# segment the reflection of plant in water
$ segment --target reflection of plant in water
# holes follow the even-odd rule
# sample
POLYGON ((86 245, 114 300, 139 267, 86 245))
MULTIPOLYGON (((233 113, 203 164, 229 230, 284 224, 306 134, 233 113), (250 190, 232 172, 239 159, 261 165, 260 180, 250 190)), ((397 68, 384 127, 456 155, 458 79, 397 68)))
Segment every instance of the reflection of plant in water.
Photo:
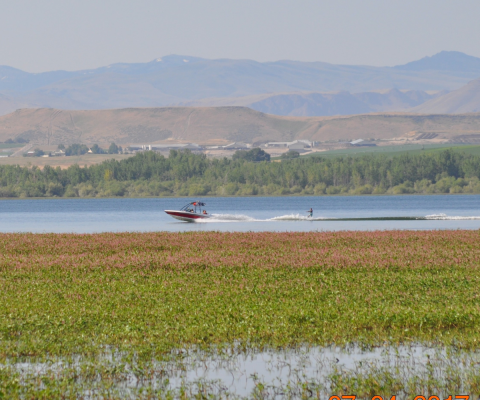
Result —
POLYGON ((477 367, 480 357, 480 353, 448 351, 417 346, 414 353, 407 348, 388 348, 380 353, 374 349, 365 352, 358 347, 343 350, 331 348, 308 348, 292 350, 260 351, 250 350, 247 356, 232 351, 228 356, 224 351, 213 348, 209 350, 191 349, 180 354, 173 352, 166 361, 142 361, 128 353, 108 353, 96 358, 73 358, 44 363, 7 364, 0 372, 0 393, 10 396, 57 398, 75 398, 80 393, 92 392, 111 398, 184 398, 212 396, 216 398, 252 398, 273 399, 282 396, 289 398, 321 398, 333 394, 355 393, 359 399, 371 399, 373 395, 390 396, 394 394, 400 399, 407 399, 419 393, 440 395, 447 397, 449 393, 479 394, 480 373, 477 367), (285 368, 284 362, 288 363, 292 368, 285 368), (243 362, 252 357, 252 363, 243 362))
POLYGON ((353 370, 337 370, 329 376, 328 381, 332 393, 355 393, 358 398, 370 398, 374 395, 389 396, 396 394, 398 398, 403 399, 412 398, 421 393, 429 396, 434 395, 446 397, 451 393, 467 393, 478 396, 480 392, 480 372, 477 367, 479 361, 479 354, 460 353, 456 355, 445 356, 438 353, 433 357, 429 358, 425 363, 411 363, 402 356, 394 365, 390 364, 385 365, 385 361, 381 359, 358 366, 353 370))

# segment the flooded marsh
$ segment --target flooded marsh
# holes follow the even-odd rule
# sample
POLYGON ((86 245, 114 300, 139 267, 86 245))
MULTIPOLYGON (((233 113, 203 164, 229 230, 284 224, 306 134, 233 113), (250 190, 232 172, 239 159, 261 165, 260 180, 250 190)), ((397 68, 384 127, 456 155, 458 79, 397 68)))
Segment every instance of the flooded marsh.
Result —
POLYGON ((360 396, 398 393, 401 398, 419 390, 436 395, 461 390, 479 394, 479 385, 480 271, 480 235, 478 231, 386 231, 378 232, 292 233, 206 233, 2 234, 0 240, 0 393, 9 398, 169 398, 209 395, 228 398, 324 397, 352 390, 360 396))

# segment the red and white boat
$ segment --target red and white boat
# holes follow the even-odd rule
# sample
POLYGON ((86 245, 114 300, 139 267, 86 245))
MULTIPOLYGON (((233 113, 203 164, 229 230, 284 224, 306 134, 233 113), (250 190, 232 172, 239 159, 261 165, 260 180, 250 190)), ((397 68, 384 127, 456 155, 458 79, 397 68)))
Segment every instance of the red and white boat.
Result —
POLYGON ((164 210, 166 213, 176 219, 187 222, 194 222, 200 220, 211 218, 211 215, 206 212, 206 210, 202 209, 206 204, 202 202, 196 201, 187 204, 179 210, 164 210))

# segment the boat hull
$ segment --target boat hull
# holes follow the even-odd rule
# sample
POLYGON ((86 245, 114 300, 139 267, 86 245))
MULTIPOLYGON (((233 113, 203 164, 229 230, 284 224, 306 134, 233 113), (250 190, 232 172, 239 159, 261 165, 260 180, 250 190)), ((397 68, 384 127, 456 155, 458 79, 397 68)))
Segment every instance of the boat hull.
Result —
POLYGON ((207 214, 194 213, 185 211, 171 210, 165 210, 165 213, 178 220, 180 220, 186 222, 195 222, 199 220, 202 220, 210 218, 211 216, 207 214))

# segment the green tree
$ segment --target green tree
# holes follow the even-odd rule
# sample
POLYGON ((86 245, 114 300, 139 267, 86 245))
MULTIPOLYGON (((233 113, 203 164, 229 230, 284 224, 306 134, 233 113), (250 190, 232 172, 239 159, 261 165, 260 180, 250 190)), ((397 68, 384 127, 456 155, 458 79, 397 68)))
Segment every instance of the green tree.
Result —
POLYGON ((300 153, 296 151, 292 150, 287 151, 289 152, 284 153, 279 157, 282 159, 291 159, 298 158, 300 155, 300 153))
POLYGON ((104 154, 107 152, 104 149, 100 148, 98 144, 93 144, 93 146, 91 148, 92 153, 95 154, 104 154))
POLYGON ((117 145, 115 143, 111 143, 111 145, 110 145, 108 150, 108 154, 117 154, 119 153, 119 149, 117 145))
MULTIPOLYGON (((124 160, 108 160, 96 165, 82 168, 76 164, 64 169, 45 166, 43 170, 35 167, 21 167, 17 165, 0 165, 0 197, 63 196, 124 196, 237 195, 339 194, 426 193, 480 193, 480 157, 455 151, 447 151, 389 157, 374 154, 355 157, 325 158, 321 156, 295 158, 282 163, 252 162, 247 160, 244 152, 232 159, 208 159, 204 154, 195 154, 189 151, 171 151, 169 157, 152 152, 143 152, 124 160)), ((69 151, 84 151, 80 144, 69 146, 69 151)))
POLYGON ((65 149, 65 156, 81 155, 85 154, 88 152, 88 148, 86 145, 82 144, 73 144, 71 145, 65 149))
POLYGON ((43 150, 42 150, 38 148, 35 148, 34 151, 34 156, 36 157, 40 157, 46 154, 45 153, 43 150))
POLYGON ((232 158, 234 160, 243 159, 243 160, 256 162, 263 161, 270 161, 270 154, 267 153, 263 150, 259 148, 254 148, 248 151, 244 150, 239 150, 235 152, 232 158))

